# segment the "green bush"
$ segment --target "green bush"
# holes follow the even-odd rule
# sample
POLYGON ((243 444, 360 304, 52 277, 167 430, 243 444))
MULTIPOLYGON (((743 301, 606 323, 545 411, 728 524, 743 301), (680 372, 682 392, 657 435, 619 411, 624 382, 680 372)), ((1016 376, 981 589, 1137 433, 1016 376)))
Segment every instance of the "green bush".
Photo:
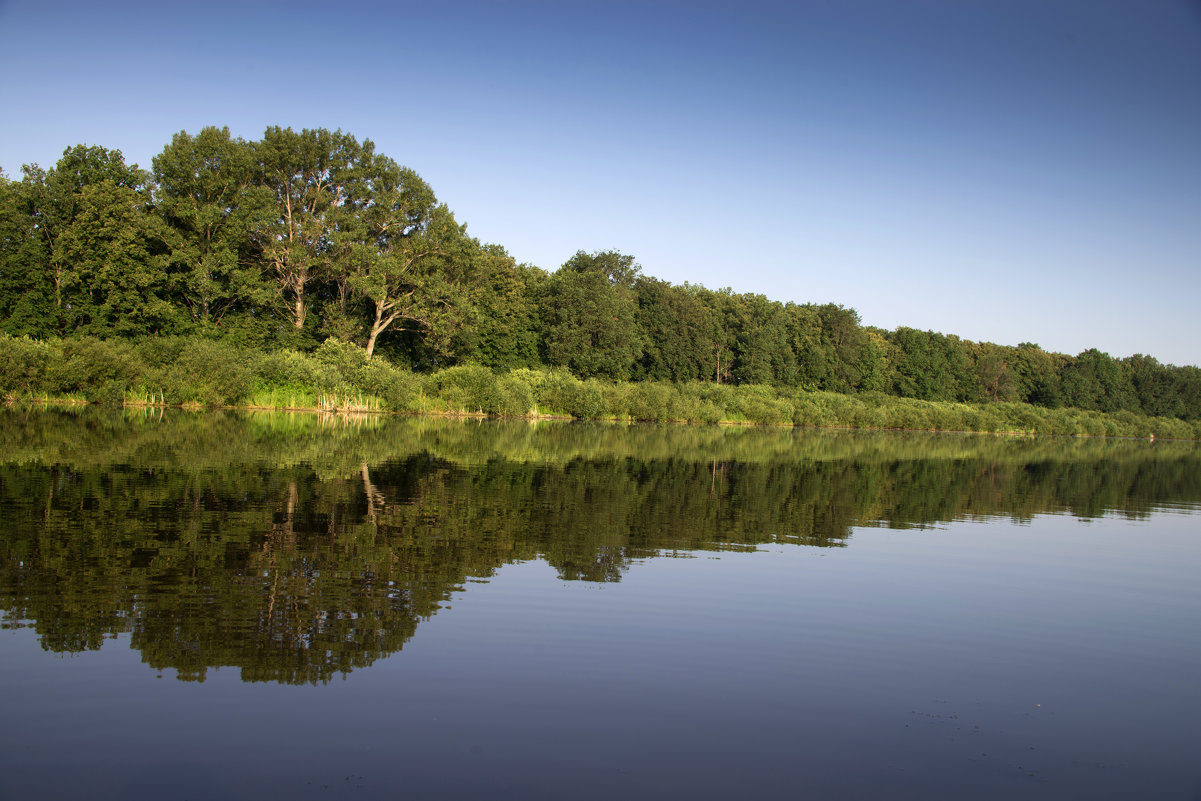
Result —
POLYGON ((783 424, 792 422, 794 409, 791 403, 778 397, 774 388, 762 385, 744 385, 738 387, 732 398, 732 404, 726 407, 732 419, 759 424, 783 424))
POLYGON ((703 388, 704 384, 697 382, 691 382, 686 384, 676 385, 670 399, 668 411, 669 419, 695 423, 717 423, 724 417, 723 410, 706 398, 703 388))
POLYGON ((532 374, 528 379, 540 411, 544 413, 570 415, 583 382, 564 369, 557 370, 541 371, 521 370, 513 371, 514 376, 527 380, 527 374, 532 374))
POLYGON ((355 375, 368 363, 366 351, 355 344, 343 341, 335 337, 329 337, 313 351, 312 357, 318 364, 334 369, 346 384, 353 384, 355 375))
POLYGON ((617 382, 602 380, 597 382, 602 394, 604 403, 606 409, 605 416, 615 418, 626 418, 630 416, 629 404, 631 391, 639 385, 631 384, 624 381, 617 382))
POLYGON ((497 379, 496 385, 499 396, 499 402, 496 413, 502 416, 511 417, 519 417, 528 415, 535 410, 536 404, 533 392, 530 386, 519 378, 511 375, 504 375, 497 379))
POLYGON ((50 347, 45 343, 26 337, 12 337, 6 334, 0 334, 0 396, 16 395, 28 395, 43 389, 43 377, 51 355, 50 347))
POLYGON ((730 384, 703 383, 697 382, 694 386, 698 398, 713 405, 722 411, 722 419, 729 417, 729 411, 735 403, 736 388, 730 384))
POLYGON ((716 424, 723 419, 723 411, 713 404, 697 397, 677 396, 673 401, 669 411, 670 419, 692 423, 716 424))
POLYGON ((187 344, 188 340, 183 337, 172 336, 170 337, 150 337, 137 342, 135 346, 136 352, 149 369, 168 367, 176 361, 180 353, 187 344))
POLYGON ((654 382, 643 382, 633 386, 630 390, 627 399, 627 414, 635 420, 661 422, 669 420, 669 405, 673 394, 667 386, 654 382))
POLYGON ((244 354, 232 345, 205 339, 194 339, 183 342, 171 363, 153 370, 142 383, 147 395, 159 390, 166 401, 171 404, 198 403, 211 406, 230 405, 247 400, 255 377, 244 354))
POLYGON ((835 417, 825 400, 824 393, 798 391, 792 398, 794 409, 793 420, 794 424, 800 426, 819 427, 837 425, 839 421, 835 417))
POLYGON ((610 411, 606 402, 605 394, 599 381, 593 378, 583 382, 576 388, 575 394, 571 401, 569 412, 572 416, 582 419, 600 419, 609 415, 610 411))
POLYGON ((49 360, 45 375, 45 391, 54 394, 81 393, 90 401, 111 400, 112 386, 124 388, 138 385, 147 372, 147 365, 127 342, 83 338, 62 340, 51 344, 49 360))
POLYGON ((498 414, 501 404, 501 396, 497 386, 497 378, 489 368, 477 365, 457 365, 430 375, 425 382, 425 389, 428 394, 440 400, 448 411, 471 413, 498 414))
POLYGON ((323 365, 313 358, 296 350, 286 349, 262 354, 253 363, 253 369, 260 384, 269 387, 291 387, 315 390, 321 389, 332 382, 336 384, 340 376, 336 370, 323 365))
POLYGON ((419 380, 411 371, 398 368, 377 356, 361 366, 354 376, 354 388, 363 393, 383 399, 388 409, 394 411, 405 411, 413 408, 413 399, 419 387, 419 380))

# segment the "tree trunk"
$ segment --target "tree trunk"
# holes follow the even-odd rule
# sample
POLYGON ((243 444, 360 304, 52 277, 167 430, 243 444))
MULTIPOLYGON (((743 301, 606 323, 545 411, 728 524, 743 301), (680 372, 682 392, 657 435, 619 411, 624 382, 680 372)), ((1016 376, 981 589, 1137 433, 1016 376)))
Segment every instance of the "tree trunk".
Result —
POLYGON ((369 361, 372 357, 375 345, 379 335, 383 333, 397 318, 397 313, 391 314, 384 320, 384 313, 387 303, 387 299, 380 301, 375 301, 375 318, 372 324, 371 330, 366 347, 366 356, 369 361))

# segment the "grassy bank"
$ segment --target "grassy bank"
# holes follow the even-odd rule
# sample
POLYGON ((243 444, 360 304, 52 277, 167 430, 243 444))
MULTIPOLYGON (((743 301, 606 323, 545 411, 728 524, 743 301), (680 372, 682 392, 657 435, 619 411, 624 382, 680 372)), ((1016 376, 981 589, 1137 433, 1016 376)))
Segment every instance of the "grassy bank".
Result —
POLYGON ((512 417, 517 418, 554 417, 643 421, 978 432, 1189 439, 1201 439, 1201 422, 1139 415, 1129 410, 1110 414, 1066 408, 1052 409, 1020 403, 959 403, 923 401, 872 393, 849 395, 753 385, 720 385, 713 383, 612 382, 579 379, 562 369, 520 369, 500 374, 481 366, 459 365, 429 374, 414 373, 378 358, 368 361, 360 347, 330 339, 311 353, 287 350, 264 353, 246 352, 206 339, 158 338, 135 343, 89 339, 42 341, 0 336, 0 395, 6 399, 120 405, 220 407, 512 417))

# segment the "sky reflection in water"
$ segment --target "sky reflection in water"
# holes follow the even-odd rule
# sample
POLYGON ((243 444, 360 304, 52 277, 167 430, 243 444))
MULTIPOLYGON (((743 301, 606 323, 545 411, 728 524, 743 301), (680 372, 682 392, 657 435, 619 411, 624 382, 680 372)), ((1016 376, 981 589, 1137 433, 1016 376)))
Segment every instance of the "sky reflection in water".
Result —
POLYGON ((364 427, 232 416, 176 416, 163 421, 33 413, 4 419, 0 546, 0 696, 8 723, 0 734, 0 796, 378 798, 692 796, 939 798, 1192 798, 1201 788, 1194 759, 1200 719, 1201 615, 1198 458, 1192 445, 754 431, 389 421, 364 427))

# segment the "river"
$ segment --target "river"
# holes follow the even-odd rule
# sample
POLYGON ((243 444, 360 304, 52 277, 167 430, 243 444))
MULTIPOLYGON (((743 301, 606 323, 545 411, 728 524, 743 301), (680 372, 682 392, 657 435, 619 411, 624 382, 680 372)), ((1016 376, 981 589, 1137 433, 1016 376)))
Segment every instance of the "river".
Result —
POLYGON ((174 799, 637 798, 1109 799, 1201 797, 1201 580, 1201 449, 1195 443, 669 426, 83 409, 0 410, 0 798, 174 799))

